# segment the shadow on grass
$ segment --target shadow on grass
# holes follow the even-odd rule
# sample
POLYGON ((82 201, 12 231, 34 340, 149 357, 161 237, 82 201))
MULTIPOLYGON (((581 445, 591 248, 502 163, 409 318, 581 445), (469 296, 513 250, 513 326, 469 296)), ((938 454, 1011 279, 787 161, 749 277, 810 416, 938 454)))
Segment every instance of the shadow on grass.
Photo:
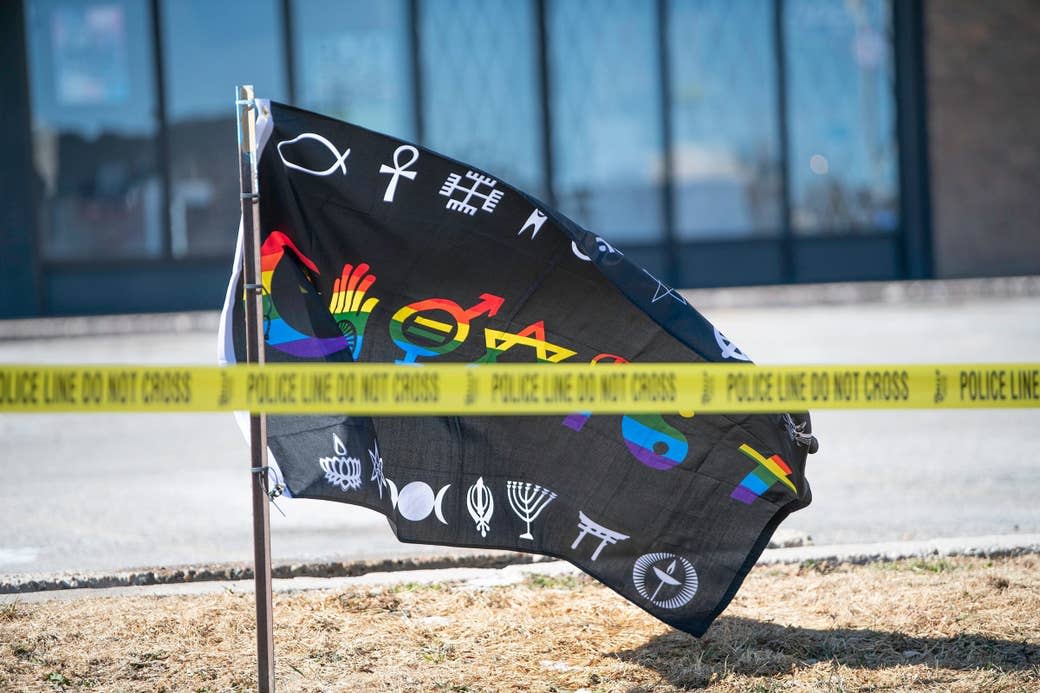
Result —
POLYGON ((1028 670, 1040 666, 1040 647, 1034 644, 998 639, 976 634, 963 634, 947 638, 914 637, 900 633, 863 629, 816 629, 782 626, 743 618, 721 617, 701 640, 676 631, 664 634, 639 647, 615 653, 620 659, 652 669, 677 687, 697 687, 706 685, 714 675, 772 676, 821 661, 829 661, 852 668, 880 669, 917 664, 957 670, 985 668, 1006 671, 1028 670))

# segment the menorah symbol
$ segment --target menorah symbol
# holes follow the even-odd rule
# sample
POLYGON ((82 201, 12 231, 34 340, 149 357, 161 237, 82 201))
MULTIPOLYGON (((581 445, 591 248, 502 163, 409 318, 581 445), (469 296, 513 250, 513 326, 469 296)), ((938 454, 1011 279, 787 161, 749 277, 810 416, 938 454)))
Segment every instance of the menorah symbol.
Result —
POLYGON ((557 497, 556 493, 539 485, 528 482, 507 481, 507 495, 510 505, 519 518, 526 522, 526 532, 520 535, 521 539, 534 540, 531 531, 531 524, 551 501, 557 497))

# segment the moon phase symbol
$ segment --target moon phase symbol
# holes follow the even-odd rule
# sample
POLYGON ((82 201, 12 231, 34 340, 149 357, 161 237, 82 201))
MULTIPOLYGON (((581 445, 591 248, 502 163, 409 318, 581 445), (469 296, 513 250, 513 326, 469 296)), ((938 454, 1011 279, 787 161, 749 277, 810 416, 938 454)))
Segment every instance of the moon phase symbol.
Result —
POLYGON ((390 491, 391 501, 403 518, 414 522, 424 520, 433 512, 438 520, 443 524, 448 525, 443 513, 443 504, 444 496, 452 484, 445 485, 435 495, 433 489, 427 483, 419 481, 410 482, 398 491, 395 483, 389 479, 384 480, 390 491))

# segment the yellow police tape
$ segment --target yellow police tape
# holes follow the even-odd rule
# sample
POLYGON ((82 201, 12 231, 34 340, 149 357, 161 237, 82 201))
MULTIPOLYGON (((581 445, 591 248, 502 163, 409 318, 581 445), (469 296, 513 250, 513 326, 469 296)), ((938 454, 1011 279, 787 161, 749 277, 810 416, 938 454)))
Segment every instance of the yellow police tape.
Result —
POLYGON ((1040 363, 996 364, 782 366, 659 363, 592 365, 495 364, 491 365, 444 364, 402 365, 364 363, 360 364, 284 364, 217 366, 184 366, 0 365, 0 413, 86 412, 212 412, 241 410, 276 414, 347 413, 362 415, 493 415, 593 413, 601 414, 782 412, 827 409, 869 409, 1040 408, 1040 363))

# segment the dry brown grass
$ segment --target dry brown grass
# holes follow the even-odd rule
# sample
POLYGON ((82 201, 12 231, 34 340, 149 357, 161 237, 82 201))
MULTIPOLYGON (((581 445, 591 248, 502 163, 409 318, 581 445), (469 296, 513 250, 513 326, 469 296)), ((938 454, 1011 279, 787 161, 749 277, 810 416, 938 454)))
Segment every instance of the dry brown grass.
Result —
MULTIPOLYGON (((1040 691, 1040 559, 1028 556, 995 560, 960 558, 850 566, 762 566, 754 571, 729 609, 701 641, 669 629, 621 598, 585 578, 532 578, 526 585, 476 590, 455 585, 417 585, 278 595, 275 604, 278 685, 283 691, 673 691, 704 687, 714 691, 892 690, 979 691, 1040 691)), ((0 606, 0 690, 208 691, 245 690, 254 687, 253 596, 227 593, 220 596, 132 597, 0 606)))

